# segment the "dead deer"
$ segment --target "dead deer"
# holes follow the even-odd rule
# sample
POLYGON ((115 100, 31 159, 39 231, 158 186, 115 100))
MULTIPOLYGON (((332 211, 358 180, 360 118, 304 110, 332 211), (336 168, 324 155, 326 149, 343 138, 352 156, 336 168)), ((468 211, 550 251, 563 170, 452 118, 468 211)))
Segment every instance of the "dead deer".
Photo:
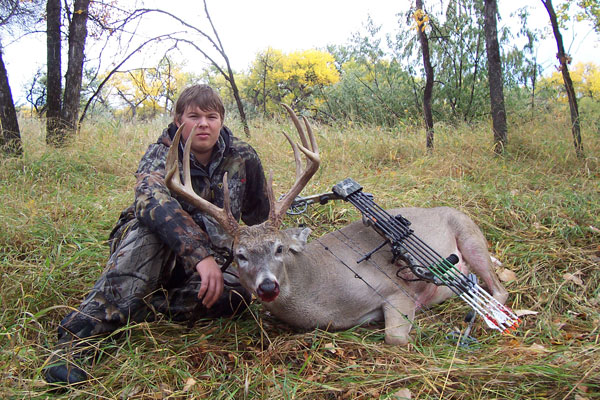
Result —
MULTIPOLYGON (((260 299, 266 309, 279 319, 296 328, 311 329, 316 327, 339 330, 374 321, 385 320, 385 342, 392 344, 407 344, 414 314, 419 308, 442 302, 454 294, 446 287, 397 277, 398 265, 391 264, 392 254, 385 247, 373 254, 368 262, 356 263, 358 258, 381 243, 382 239, 374 230, 359 221, 307 243, 310 228, 293 228, 280 230, 283 218, 292 202, 318 169, 320 161, 317 143, 307 119, 303 118, 306 134, 294 111, 285 106, 300 136, 301 145, 297 145, 284 133, 293 150, 296 163, 296 180, 289 192, 276 202, 272 187, 272 173, 267 186, 271 207, 269 219, 260 225, 240 226, 231 213, 226 174, 223 181, 225 203, 221 209, 195 194, 189 180, 189 142, 185 147, 183 165, 184 185, 180 179, 178 155, 179 131, 175 138, 167 159, 167 185, 171 191, 178 194, 214 218, 233 239, 233 251, 239 274, 241 284, 260 299), (300 151, 306 156, 306 166, 302 168, 300 151), (356 274, 360 275, 368 284, 356 278, 356 274)), ((471 270, 478 275, 494 298, 503 304, 508 296, 493 270, 485 239, 481 231, 470 218, 458 210, 447 207, 432 208, 405 208, 390 210, 391 215, 401 214, 410 221, 414 233, 440 254, 456 254, 460 260, 455 266, 465 273, 471 270)), ((403 278, 415 278, 408 271, 403 278)))

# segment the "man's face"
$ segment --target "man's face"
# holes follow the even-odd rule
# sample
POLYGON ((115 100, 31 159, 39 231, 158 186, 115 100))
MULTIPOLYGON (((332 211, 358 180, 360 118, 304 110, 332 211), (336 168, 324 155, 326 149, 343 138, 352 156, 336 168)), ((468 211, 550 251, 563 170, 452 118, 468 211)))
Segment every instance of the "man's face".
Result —
POLYGON ((178 127, 185 123, 182 133, 184 144, 190 137, 192 141, 191 150, 198 161, 206 166, 210 160, 212 150, 218 140, 219 135, 223 122, 218 111, 204 111, 197 107, 193 106, 188 106, 178 121, 178 127))

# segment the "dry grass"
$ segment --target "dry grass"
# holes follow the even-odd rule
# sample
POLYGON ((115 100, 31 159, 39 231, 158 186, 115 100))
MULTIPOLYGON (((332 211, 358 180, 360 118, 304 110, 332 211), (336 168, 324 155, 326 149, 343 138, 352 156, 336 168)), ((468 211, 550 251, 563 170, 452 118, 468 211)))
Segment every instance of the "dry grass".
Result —
MULTIPOLYGON (((39 124, 29 120, 24 129, 26 156, 21 160, 1 159, 0 258, 0 398, 212 398, 355 399, 392 398, 400 388, 408 388, 418 399, 585 399, 600 398, 600 288, 600 160, 600 138, 598 133, 583 131, 587 158, 576 160, 566 122, 558 114, 523 122, 513 121, 509 131, 510 145, 502 159, 492 154, 489 126, 436 126, 436 150, 431 156, 424 152, 424 134, 417 129, 382 130, 376 127, 340 126, 316 126, 323 160, 322 167, 305 190, 307 194, 329 191, 332 185, 348 176, 354 178, 384 206, 449 205, 467 212, 482 228, 493 252, 518 278, 505 284, 510 293, 509 304, 513 309, 532 310, 514 336, 500 336, 476 324, 473 334, 480 343, 467 351, 445 337, 455 327, 462 328, 466 307, 455 299, 419 316, 411 344, 406 349, 384 345, 382 326, 359 327, 345 332, 293 332, 263 312, 257 303, 238 320, 207 321, 191 329, 166 321, 128 326, 100 343, 100 358, 89 371, 95 381, 57 393, 42 381, 40 371, 55 340, 57 323, 72 307, 76 307, 101 272, 108 253, 105 240, 120 211, 132 200, 133 173, 147 145, 155 140, 165 121, 140 126, 106 121, 87 124, 79 138, 64 150, 46 148, 39 124)), ((291 155, 279 130, 293 131, 288 122, 256 121, 250 142, 261 155, 266 169, 273 169, 278 192, 286 189, 293 178, 291 155)), ((285 224, 307 223, 317 236, 357 218, 359 213, 343 202, 313 207, 303 216, 288 219, 285 224)), ((234 120, 234 132, 243 132, 234 120)))

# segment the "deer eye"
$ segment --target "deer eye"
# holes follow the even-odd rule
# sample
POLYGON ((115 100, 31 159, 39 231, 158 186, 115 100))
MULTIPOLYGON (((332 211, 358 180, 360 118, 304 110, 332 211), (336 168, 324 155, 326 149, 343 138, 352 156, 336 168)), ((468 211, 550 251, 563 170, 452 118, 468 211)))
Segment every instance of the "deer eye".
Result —
POLYGON ((243 254, 238 254, 237 257, 238 261, 242 261, 243 262, 247 261, 247 260, 246 256, 242 255, 243 254))
POLYGON ((280 245, 276 248, 276 254, 281 254, 283 251, 283 247, 284 246, 280 245))

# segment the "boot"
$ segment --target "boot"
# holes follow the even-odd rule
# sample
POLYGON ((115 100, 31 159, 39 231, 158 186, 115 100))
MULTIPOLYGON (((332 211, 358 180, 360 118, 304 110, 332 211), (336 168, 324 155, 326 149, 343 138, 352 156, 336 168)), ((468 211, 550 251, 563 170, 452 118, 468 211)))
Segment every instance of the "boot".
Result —
POLYGON ((43 373, 44 378, 48 383, 53 384, 65 385, 66 384, 71 385, 86 381, 88 380, 88 376, 86 372, 73 363, 59 356, 52 356, 47 366, 44 368, 43 373))
POLYGON ((49 383, 62 385, 67 384, 75 384, 89 380, 88 374, 81 368, 95 353, 93 344, 89 342, 89 337, 93 334, 94 326, 83 318, 77 318, 71 321, 70 326, 72 331, 68 331, 63 327, 63 323, 67 321, 67 317, 61 323, 58 329, 58 342, 51 356, 43 369, 42 373, 46 381, 49 383), (73 335, 72 330, 78 333, 73 335))
POLYGON ((84 351, 79 347, 83 344, 72 342, 70 343, 59 343, 54 350, 52 355, 48 361, 42 372, 45 380, 49 383, 62 385, 67 384, 76 384, 88 380, 88 376, 86 372, 76 364, 82 365, 84 361, 84 351))

